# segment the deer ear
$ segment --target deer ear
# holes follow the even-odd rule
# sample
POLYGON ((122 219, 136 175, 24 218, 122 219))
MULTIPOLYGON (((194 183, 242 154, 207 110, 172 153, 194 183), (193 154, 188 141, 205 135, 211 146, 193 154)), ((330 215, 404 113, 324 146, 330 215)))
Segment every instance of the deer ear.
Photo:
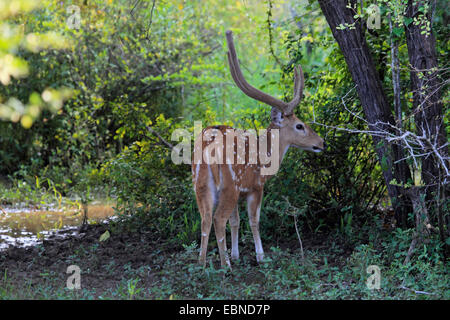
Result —
POLYGON ((271 111, 271 117, 272 123, 280 127, 282 127, 283 122, 284 118, 283 113, 279 110, 277 108, 273 107, 271 111))

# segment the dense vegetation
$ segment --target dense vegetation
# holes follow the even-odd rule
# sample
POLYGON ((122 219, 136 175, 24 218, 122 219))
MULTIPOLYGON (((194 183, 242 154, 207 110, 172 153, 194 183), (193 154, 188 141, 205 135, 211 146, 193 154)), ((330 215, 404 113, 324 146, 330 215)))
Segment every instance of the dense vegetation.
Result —
MULTIPOLYGON (((411 174, 400 175, 398 165, 388 151, 380 159, 380 146, 366 120, 368 113, 346 55, 331 30, 330 17, 323 14, 325 4, 314 1, 224 1, 92 0, 54 1, 0 0, 0 82, 0 206, 24 202, 37 205, 59 198, 80 199, 84 203, 103 197, 115 199, 118 219, 101 227, 95 226, 86 242, 75 239, 63 244, 41 245, 29 251, 11 247, 0 260, 0 298, 217 298, 324 299, 449 298, 448 260, 450 241, 448 187, 448 154, 441 151, 444 166, 438 166, 439 184, 425 176, 429 159, 440 158, 413 156, 401 162, 411 174), (261 234, 268 258, 257 266, 244 203, 240 209, 242 258, 230 274, 219 269, 215 239, 211 236, 209 264, 204 271, 196 262, 200 232, 200 220, 188 165, 174 165, 169 150, 160 137, 168 141, 174 129, 183 128, 192 133, 195 121, 202 120, 202 125, 227 124, 239 128, 266 128, 270 121, 269 108, 244 96, 231 80, 226 57, 225 29, 234 31, 242 67, 250 84, 287 101, 291 95, 293 66, 302 64, 306 81, 304 98, 295 112, 326 140, 329 148, 321 155, 290 149, 277 175, 266 185, 261 217, 261 234), (81 291, 65 289, 66 266, 77 263, 86 279, 81 291), (379 265, 382 277, 380 290, 369 290, 366 285, 368 265, 379 265), (31 279, 22 277, 19 269, 8 268, 15 255, 20 267, 41 269, 31 279), (422 220, 431 223, 433 233, 421 228, 422 220), (394 186, 402 197, 402 202, 393 201, 394 186), (107 229, 111 236, 105 241, 96 241, 107 229), (386 172, 392 169, 394 178, 386 184, 386 172), (102 274, 102 284, 91 280, 102 274), (45 263, 52 258, 59 259, 51 265, 45 263), (159 137, 146 130, 149 125, 159 137)), ((364 24, 338 26, 343 29, 365 28, 364 35, 393 118, 401 120, 403 130, 420 134, 414 114, 417 107, 410 67, 406 26, 417 23, 407 16, 407 1, 367 1, 358 19, 370 19, 369 5, 376 4, 382 9, 380 27, 372 30, 364 24), (393 78, 393 56, 398 60, 399 79, 393 78), (393 108, 399 95, 400 114, 393 108), (395 41, 397 54, 391 50, 395 41)), ((444 133, 450 134, 448 104, 448 15, 445 1, 418 1, 423 3, 418 20, 432 18, 428 31, 434 34, 440 93, 438 112, 444 115, 444 133)))

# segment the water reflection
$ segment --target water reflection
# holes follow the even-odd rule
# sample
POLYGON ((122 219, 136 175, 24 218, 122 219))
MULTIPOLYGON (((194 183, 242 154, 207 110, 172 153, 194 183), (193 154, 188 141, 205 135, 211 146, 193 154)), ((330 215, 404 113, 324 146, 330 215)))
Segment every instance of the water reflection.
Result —
MULTIPOLYGON (((4 205, 0 211, 0 251, 12 245, 21 246, 29 246, 33 245, 55 233, 54 231, 58 230, 57 235, 61 236, 65 236, 76 233, 83 220, 83 210, 79 208, 59 208, 55 205, 51 205, 37 209, 35 208, 18 205, 13 207, 5 207, 4 205)), ((111 204, 93 203, 88 205, 88 218, 91 222, 104 220, 114 214, 111 204)))

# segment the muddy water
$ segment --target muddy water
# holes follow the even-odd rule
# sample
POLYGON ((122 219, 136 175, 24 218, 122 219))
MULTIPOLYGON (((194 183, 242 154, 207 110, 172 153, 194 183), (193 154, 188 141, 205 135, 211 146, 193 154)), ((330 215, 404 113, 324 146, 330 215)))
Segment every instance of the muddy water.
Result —
MULTIPOLYGON (((0 250, 13 246, 20 246, 22 247, 34 245, 47 238, 52 235, 64 237, 68 235, 77 233, 80 226, 83 220, 83 210, 76 208, 59 208, 56 206, 49 206, 45 208, 36 209, 34 208, 17 206, 13 207, 8 207, 2 206, 0 209, 0 250)), ((111 205, 95 203, 88 205, 88 222, 102 221, 114 215, 114 211, 111 205)))

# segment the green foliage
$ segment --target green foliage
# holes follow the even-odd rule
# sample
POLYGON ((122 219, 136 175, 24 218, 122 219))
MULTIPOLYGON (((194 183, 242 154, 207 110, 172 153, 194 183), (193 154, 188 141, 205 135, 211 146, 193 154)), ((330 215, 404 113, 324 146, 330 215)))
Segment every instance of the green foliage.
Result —
POLYGON ((33 15, 32 10, 41 5, 40 2, 29 0, 14 0, 13 2, 2 0, 0 3, 0 9, 2 13, 0 17, 0 27, 2 34, 0 41, 0 82, 3 85, 0 92, 0 119, 15 122, 20 121, 21 125, 26 129, 30 128, 34 120, 39 117, 42 109, 45 108, 55 112, 61 108, 63 103, 73 93, 67 88, 56 89, 51 87, 46 88, 41 94, 35 91, 36 88, 25 97, 29 102, 24 103, 20 100, 21 96, 15 97, 16 90, 9 87, 21 85, 20 79, 29 75, 29 64, 23 51, 26 50, 36 54, 40 51, 52 49, 63 49, 68 47, 68 41, 53 31, 35 30, 25 33, 25 24, 18 25, 16 18, 21 15, 28 16, 33 15))
MULTIPOLYGON (((410 264, 402 265, 414 234, 412 230, 383 231, 381 216, 388 206, 381 172, 370 136, 341 130, 343 126, 357 130, 368 129, 361 117, 363 113, 343 57, 315 1, 304 7, 300 3, 262 2, 249 3, 240 1, 135 1, 41 1, 14 0, 20 10, 13 11, 6 1, 0 0, 0 65, 10 66, 0 70, 0 176, 8 176, 6 186, 0 183, 0 205, 24 202, 28 205, 59 202, 72 198, 85 203, 107 194, 116 200, 117 219, 110 223, 99 244, 106 247, 116 242, 118 236, 127 234, 152 235, 158 248, 139 269, 110 260, 102 271, 125 274, 118 285, 104 292, 86 289, 78 293, 68 293, 51 282, 33 291, 30 284, 22 294, 5 275, 0 290, 0 297, 49 298, 164 298, 327 299, 450 298, 440 242, 433 237, 419 247, 410 264), (270 108, 247 97, 231 83, 225 53, 225 32, 228 28, 234 31, 241 66, 249 83, 280 99, 289 100, 292 94, 293 66, 302 64, 306 80, 304 97, 296 113, 327 141, 328 149, 321 155, 294 150, 288 152, 277 175, 266 184, 261 215, 261 232, 268 258, 259 266, 254 266, 252 253, 244 255, 231 274, 224 274, 213 262, 204 270, 196 264, 200 224, 189 165, 173 165, 170 150, 145 128, 150 126, 169 142, 173 130, 182 128, 193 134, 193 122, 200 119, 203 125, 226 124, 239 128, 265 128, 270 122, 270 108), (368 290, 365 284, 367 265, 381 266, 383 276, 381 291, 368 290), (299 252, 295 222, 302 236, 319 237, 328 244, 326 248, 305 247, 305 261, 299 252), (80 7, 80 29, 70 29, 68 5, 80 7), (159 280, 149 287, 144 277, 154 267, 159 280), (430 291, 432 295, 419 296, 411 290, 430 291)), ((399 60, 406 65, 408 60, 402 24, 421 23, 431 8, 424 8, 415 21, 404 16, 404 1, 380 1, 364 3, 380 5, 383 19, 380 30, 367 32, 367 41, 389 99, 393 101, 392 81, 389 75, 389 54, 391 37, 399 42, 399 60), (389 29, 388 12, 396 24, 391 33, 389 29)), ((449 54, 444 9, 438 1, 433 27, 424 23, 424 32, 435 32, 439 60, 446 62, 449 54)), ((241 203, 241 240, 248 253, 253 246, 245 205, 241 203)), ((80 262, 87 257, 95 259, 95 249, 79 247, 69 259, 80 262)), ((403 92, 403 111, 412 109, 411 92, 403 92)), ((402 69, 401 80, 408 86, 410 73, 402 69)), ((212 249, 208 258, 218 262, 217 249, 212 249)), ((366 10, 354 14, 365 19, 369 14, 366 10)), ((414 126, 412 118, 404 123, 406 129, 414 126)))
MULTIPOLYGON (((95 257, 100 249, 92 245, 88 246, 76 245, 73 255, 67 258, 67 263, 84 265, 82 290, 67 290, 61 286, 65 274, 59 273, 50 268, 40 271, 39 282, 34 282, 22 277, 18 278, 14 270, 5 270, 0 280, 0 298, 5 299, 27 298, 60 299, 301 299, 315 300, 330 299, 406 299, 448 299, 450 294, 446 267, 436 256, 435 251, 426 245, 417 248, 420 254, 407 265, 403 265, 390 254, 407 247, 411 239, 411 230, 402 231, 398 229, 388 243, 381 239, 373 241, 369 244, 360 242, 345 253, 341 242, 328 239, 327 245, 311 246, 305 251, 305 260, 298 250, 282 249, 276 245, 267 250, 267 258, 258 266, 253 265, 254 256, 243 256, 241 260, 233 265, 233 272, 227 272, 219 268, 212 262, 218 259, 217 249, 212 249, 208 257, 209 262, 205 269, 196 262, 198 245, 193 242, 174 253, 166 243, 150 248, 148 243, 142 243, 138 251, 146 253, 151 264, 116 261, 114 256, 108 255, 107 261, 100 261, 99 269, 105 276, 104 284, 100 287, 89 281, 91 273, 95 274, 95 257), (368 289, 366 283, 370 275, 367 271, 367 267, 373 265, 379 266, 381 274, 380 289, 368 289), (117 274, 123 277, 115 282, 109 279, 117 279, 117 274)), ((253 248, 249 242, 244 245, 246 251, 253 248)), ((115 232, 112 237, 126 235, 115 232)), ((102 250, 109 250, 107 243, 102 250)), ((365 236, 371 237, 373 230, 365 236)))

